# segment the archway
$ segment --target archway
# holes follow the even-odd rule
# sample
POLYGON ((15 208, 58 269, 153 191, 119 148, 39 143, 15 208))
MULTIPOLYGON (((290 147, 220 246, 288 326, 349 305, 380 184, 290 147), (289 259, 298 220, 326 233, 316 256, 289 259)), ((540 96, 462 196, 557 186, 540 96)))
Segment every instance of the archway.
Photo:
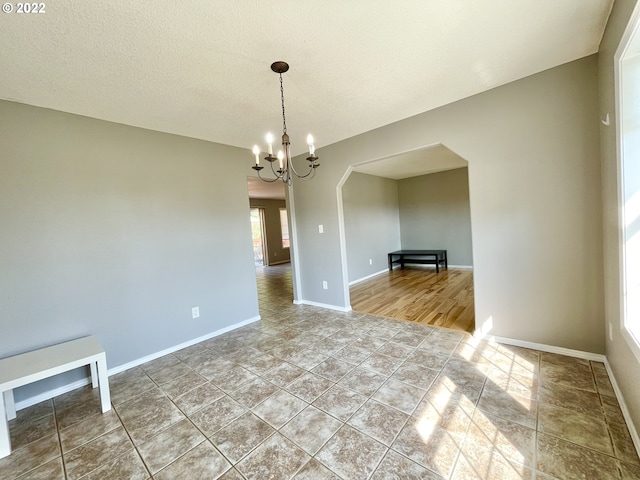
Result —
POLYGON ((473 264, 470 203, 467 161, 443 145, 436 144, 401 154, 365 162, 350 167, 338 185, 338 198, 345 295, 354 310, 432 325, 448 327, 473 333, 475 329, 475 311, 473 291, 473 264), (447 250, 450 268, 436 272, 435 265, 407 265, 408 268, 388 270, 387 253, 401 249, 415 250, 439 248, 447 250))

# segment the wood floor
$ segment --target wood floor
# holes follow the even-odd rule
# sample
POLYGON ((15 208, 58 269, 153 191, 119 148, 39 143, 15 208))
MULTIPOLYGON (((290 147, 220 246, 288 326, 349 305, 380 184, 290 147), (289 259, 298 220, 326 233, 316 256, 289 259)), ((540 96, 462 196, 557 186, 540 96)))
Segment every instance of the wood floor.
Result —
POLYGON ((473 285, 473 275, 471 270, 460 270, 456 269, 442 270, 437 274, 434 269, 407 266, 403 269, 395 269, 391 272, 382 274, 352 286, 350 292, 352 309, 358 312, 367 313, 465 331, 473 333, 475 327, 473 285))

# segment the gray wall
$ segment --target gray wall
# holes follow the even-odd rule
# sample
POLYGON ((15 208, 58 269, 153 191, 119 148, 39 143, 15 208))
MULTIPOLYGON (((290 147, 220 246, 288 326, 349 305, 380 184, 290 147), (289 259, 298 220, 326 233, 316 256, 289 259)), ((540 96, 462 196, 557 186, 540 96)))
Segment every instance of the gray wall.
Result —
POLYGON ((285 200, 269 199, 249 199, 250 206, 254 208, 264 208, 265 226, 265 235, 268 248, 267 248, 269 257, 266 264, 271 264, 287 262, 290 260, 290 248, 282 248, 282 240, 280 216, 280 208, 286 208, 286 204, 285 200))
POLYGON ((607 356, 623 395, 636 428, 640 428, 640 364, 628 346, 620 331, 622 316, 620 300, 622 294, 619 259, 620 258, 618 212, 617 173, 615 95, 614 80, 614 55, 636 2, 635 0, 618 1, 614 5, 600 48, 598 59, 600 92, 600 114, 603 119, 608 112, 611 123, 609 127, 600 126, 602 165, 602 195, 604 238, 604 268, 605 322, 601 327, 604 333, 611 322, 613 339, 607 337, 606 350, 607 356))
POLYGON ((402 249, 447 249, 449 265, 473 266, 472 252, 470 212, 468 180, 468 168, 457 169, 404 179, 398 181, 398 195, 402 249))
MULTIPOLYGON (((246 177, 250 167, 244 150, 14 103, 0 101, 0 317, 0 358, 93 333, 106 349, 109 368, 115 367, 259 315, 253 262, 246 177), (199 305, 201 317, 193 321, 190 307, 199 305)), ((17 401, 44 388, 43 384, 24 387, 16 392, 17 401)), ((84 372, 51 381, 46 386, 60 385, 84 372)))
POLYGON ((320 149, 321 166, 314 181, 294 184, 300 267, 301 300, 345 307, 349 305, 341 251, 337 187, 346 175, 350 166, 441 143, 468 161, 474 261, 474 283, 477 325, 494 335, 604 354, 602 254, 602 224, 601 219, 597 58, 590 56, 320 149), (329 290, 322 290, 322 279, 329 281, 329 290), (324 224, 324 234, 318 234, 317 224, 324 224))
POLYGON ((348 280, 352 282, 385 269, 387 265, 387 253, 400 248, 400 235, 397 181, 380 177, 353 172, 342 187, 348 266, 348 280), (368 264, 371 258, 372 264, 368 264))

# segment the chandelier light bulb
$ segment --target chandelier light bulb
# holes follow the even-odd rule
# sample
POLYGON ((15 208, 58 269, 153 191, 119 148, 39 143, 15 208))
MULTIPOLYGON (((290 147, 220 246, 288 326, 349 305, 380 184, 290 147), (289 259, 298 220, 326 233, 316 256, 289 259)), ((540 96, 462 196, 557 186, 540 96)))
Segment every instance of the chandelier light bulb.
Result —
POLYGON ((279 150, 277 156, 279 163, 279 167, 281 171, 283 168, 283 161, 284 155, 282 150, 279 150))
POLYGON ((310 156, 313 156, 315 152, 314 139, 312 135, 310 133, 307 138, 307 143, 309 147, 309 152, 310 156))
POLYGON ((274 137, 272 133, 270 131, 266 136, 266 141, 268 145, 268 151, 269 155, 272 155, 273 153, 272 146, 274 139, 274 137))
POLYGON ((259 165, 259 160, 260 150, 258 146, 256 145, 255 144, 252 151, 255 156, 255 159, 256 165, 259 165))

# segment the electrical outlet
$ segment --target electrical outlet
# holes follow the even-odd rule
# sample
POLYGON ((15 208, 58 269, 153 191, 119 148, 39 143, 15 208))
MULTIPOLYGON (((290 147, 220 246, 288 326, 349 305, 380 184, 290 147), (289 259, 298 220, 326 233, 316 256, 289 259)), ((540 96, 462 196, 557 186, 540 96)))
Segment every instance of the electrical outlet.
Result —
POLYGON ((318 226, 318 230, 320 234, 324 233, 324 229, 322 224, 321 224, 319 225, 318 226))
POLYGON ((199 308, 198 306, 192 308, 192 319, 195 319, 200 317, 200 313, 199 308))
POLYGON ((328 283, 327 281, 323 281, 322 284, 322 288, 325 290, 329 289, 328 288, 328 283))
POLYGON ((369 265, 372 265, 372 259, 369 259, 369 265))

